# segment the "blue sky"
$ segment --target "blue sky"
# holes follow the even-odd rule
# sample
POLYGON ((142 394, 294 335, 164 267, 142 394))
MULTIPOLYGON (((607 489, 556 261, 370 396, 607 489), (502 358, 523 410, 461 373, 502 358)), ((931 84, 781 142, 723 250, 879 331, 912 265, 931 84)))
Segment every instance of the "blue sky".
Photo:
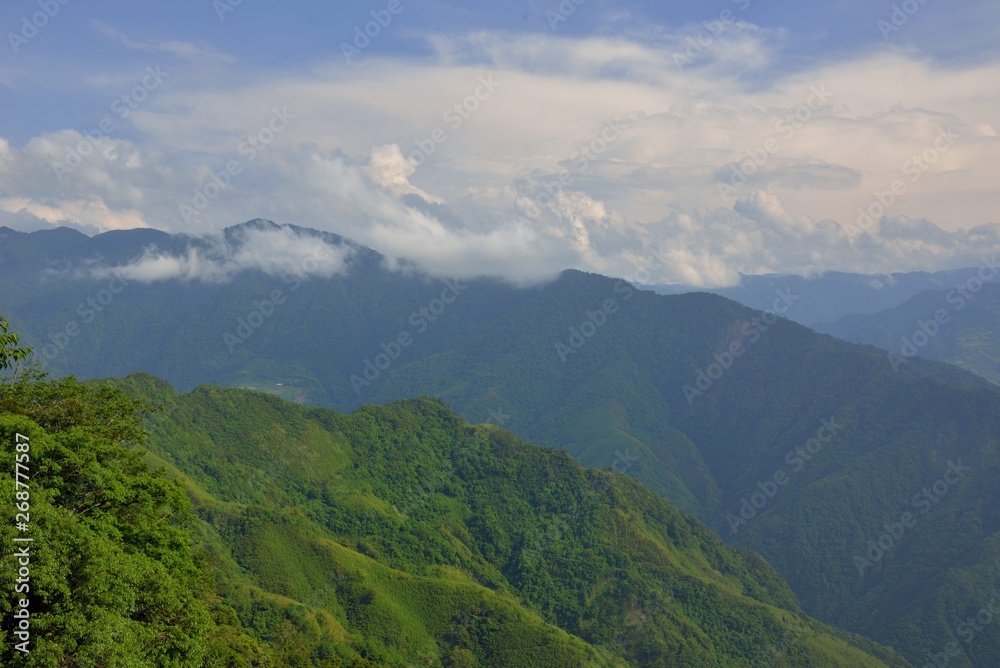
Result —
POLYGON ((29 230, 68 224, 90 233, 139 225, 203 235, 256 216, 339 232, 397 258, 413 260, 432 273, 489 273, 528 283, 570 266, 626 277, 644 266, 662 266, 653 280, 708 285, 732 284, 741 273, 847 271, 882 272, 975 265, 983 252, 1000 250, 1000 195, 994 177, 1000 167, 1000 3, 926 1, 797 3, 754 0, 697 3, 516 1, 486 5, 422 0, 383 1, 340 3, 210 0, 152 3, 14 0, 0 7, 0 225, 29 230), (392 19, 348 60, 342 50, 375 18, 392 19))

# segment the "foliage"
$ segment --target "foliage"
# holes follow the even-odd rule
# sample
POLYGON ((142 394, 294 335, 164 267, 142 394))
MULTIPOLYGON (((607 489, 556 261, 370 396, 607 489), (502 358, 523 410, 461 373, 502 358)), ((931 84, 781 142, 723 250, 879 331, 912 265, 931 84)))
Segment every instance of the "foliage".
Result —
POLYGON ((11 371, 10 379, 16 379, 20 364, 33 353, 32 349, 19 346, 19 334, 10 330, 9 324, 4 317, 0 315, 0 371, 11 371))
MULTIPOLYGON (((867 644, 883 661, 853 647, 864 643, 803 617, 793 594, 758 556, 729 549, 704 526, 626 476, 583 469, 566 454, 530 445, 495 427, 467 425, 438 400, 423 398, 382 407, 366 406, 350 415, 300 407, 260 393, 205 387, 180 395, 151 376, 138 374, 119 382, 132 394, 166 409, 152 416, 150 449, 188 485, 202 519, 218 533, 215 549, 249 585, 331 615, 348 649, 381 665, 643 665, 737 666, 773 651, 780 657, 775 665, 791 665, 801 657, 818 665, 906 665, 889 651, 867 644)), ((251 600, 227 600, 246 627, 264 639, 273 622, 251 600)))
POLYGON ((139 451, 125 447, 143 439, 142 404, 111 387, 88 388, 68 378, 54 383, 35 373, 0 388, 0 498, 15 500, 15 453, 28 474, 28 503, 28 534, 18 532, 13 524, 13 502, 0 532, 4 548, 0 562, 0 578, 5 592, 11 592, 24 556, 14 552, 26 544, 14 542, 15 536, 30 536, 30 591, 21 593, 30 603, 30 654, 15 651, 12 633, 14 595, 0 597, 0 664, 14 666, 270 666, 269 654, 239 628, 221 619, 222 609, 208 586, 208 575, 192 542, 191 524, 194 519, 182 485, 150 470, 139 451), (16 454, 17 433, 29 439, 29 452, 16 454))
MULTIPOLYGON (((571 271, 544 285, 522 290, 491 280, 467 281, 460 296, 419 333, 410 316, 440 296, 443 283, 424 276, 388 271, 377 254, 358 248, 346 273, 326 280, 286 280, 259 272, 244 272, 227 284, 133 282, 90 322, 80 322, 79 306, 106 286, 95 280, 42 276, 43 256, 77 267, 99 255, 112 265, 138 258, 153 236, 161 248, 181 253, 188 240, 146 230, 87 237, 64 229, 47 236, 14 234, 0 250, 0 292, 29 343, 37 346, 75 321, 81 329, 47 364, 55 371, 94 377, 150 370, 186 392, 201 383, 258 387, 306 403, 344 410, 421 395, 438 396, 470 422, 505 414, 503 427, 530 441, 569 453, 586 467, 623 470, 737 546, 760 552, 790 585, 808 614, 900 649, 915 662, 961 638, 957 626, 981 606, 979 591, 990 591, 1000 576, 994 557, 1000 521, 995 510, 1000 403, 987 382, 952 366, 915 359, 894 372, 883 351, 851 345, 781 320, 765 328, 750 325, 760 314, 712 294, 658 296, 608 278, 571 271), (941 477, 950 457, 975 468, 889 555, 860 577, 853 559, 911 504, 912 496, 941 477), (403 330, 414 340, 358 395, 350 381, 403 330), (790 476, 786 485, 734 533, 728 518, 780 469, 790 476), (222 338, 277 288, 288 299, 230 350, 222 338), (618 309, 563 361, 555 348, 610 299, 618 309), (845 428, 800 469, 787 461, 831 417, 845 428), (738 341, 746 351, 723 371, 712 366, 738 341), (709 387, 688 401, 684 388, 699 383, 709 387)), ((290 441, 263 422, 248 437, 257 446, 239 451, 244 468, 213 461, 174 471, 211 512, 232 513, 242 504, 274 510, 286 492, 263 462, 287 461, 290 472, 311 480, 330 467, 353 466, 352 454, 336 434, 313 425, 290 441), (277 451, 275 443, 314 454, 315 462, 277 451)), ((394 512, 386 490, 406 477, 394 472, 389 479, 355 491, 328 484, 308 503, 322 505, 320 524, 364 534, 356 550, 379 559, 411 552, 374 534, 394 512)), ((497 539, 481 549, 491 564, 516 550, 500 519, 484 511, 469 517, 468 532, 497 539)), ((245 438, 224 423, 211 432, 169 442, 174 463, 219 440, 245 438)), ((961 650, 973 665, 992 665, 976 657, 1000 654, 1000 635, 981 634, 961 650)), ((402 535, 399 540, 470 560, 459 543, 402 535)), ((974 342, 982 363, 996 357, 985 318, 974 342)), ((505 573, 477 566, 480 581, 499 588, 505 573)), ((193 406, 178 417, 191 435, 203 416, 193 406)), ((555 517, 541 535, 561 535, 564 519, 555 517)), ((444 492, 432 495, 437 506, 460 503, 444 492)), ((571 609, 562 602, 544 614, 571 609)), ((241 401, 229 396, 234 414, 241 401)))

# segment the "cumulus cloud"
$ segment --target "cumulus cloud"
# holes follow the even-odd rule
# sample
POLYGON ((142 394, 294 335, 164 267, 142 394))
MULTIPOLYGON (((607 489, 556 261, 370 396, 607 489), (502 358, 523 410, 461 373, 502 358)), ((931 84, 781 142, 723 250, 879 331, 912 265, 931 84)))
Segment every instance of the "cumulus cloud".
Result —
POLYGON ((395 144, 372 147, 368 157, 368 164, 364 167, 364 171, 374 183, 399 197, 406 195, 415 195, 430 203, 443 204, 443 200, 433 196, 414 186, 409 182, 409 178, 416 170, 416 166, 404 156, 399 146, 395 144))
MULTIPOLYGON (((206 87, 186 84, 183 68, 126 122, 128 131, 94 141, 78 128, 43 133, 17 146, 0 140, 0 224, 70 224, 96 230, 144 226, 201 235, 257 216, 341 234, 385 254, 393 267, 416 267, 435 275, 504 277, 518 283, 546 280, 567 266, 623 276, 651 266, 651 282, 716 286, 734 283, 745 273, 939 269, 978 263, 978 254, 1000 248, 995 229, 1000 200, 994 176, 1000 169, 996 127, 1000 127, 1000 63, 941 66, 909 53, 883 50, 801 68, 764 83, 746 72, 768 65, 784 35, 739 23, 678 69, 672 57, 690 35, 687 28, 639 39, 484 33, 430 37, 434 54, 423 60, 368 57, 348 69, 338 60, 303 71, 269 71, 206 87), (857 229, 857 211, 899 178, 907 189, 869 231, 857 229), (287 106, 296 118, 249 160, 242 143, 266 124, 274 109, 287 106), (943 128, 952 128, 961 138, 914 180, 906 165, 933 145, 943 128), (448 113, 473 95, 485 76, 500 85, 475 108, 448 113), (418 168, 407 156, 431 136, 442 138, 418 168), (213 194, 193 217, 180 209, 205 191, 213 194), (733 170, 746 172, 746 181, 731 184, 733 170), (616 119, 628 119, 621 130, 608 134, 616 119), (232 163, 240 173, 219 179, 232 163)), ((269 271, 237 250, 193 248, 184 254, 141 258, 130 270, 153 279, 223 280, 246 267, 269 271)))

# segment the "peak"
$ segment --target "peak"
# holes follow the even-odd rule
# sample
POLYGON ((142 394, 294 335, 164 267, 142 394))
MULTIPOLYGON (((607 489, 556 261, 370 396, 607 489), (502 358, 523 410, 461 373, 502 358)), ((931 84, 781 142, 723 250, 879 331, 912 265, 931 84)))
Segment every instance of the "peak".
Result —
POLYGON ((277 230, 282 228, 283 226, 269 220, 260 218, 256 218, 237 225, 225 228, 226 233, 237 230, 277 230))

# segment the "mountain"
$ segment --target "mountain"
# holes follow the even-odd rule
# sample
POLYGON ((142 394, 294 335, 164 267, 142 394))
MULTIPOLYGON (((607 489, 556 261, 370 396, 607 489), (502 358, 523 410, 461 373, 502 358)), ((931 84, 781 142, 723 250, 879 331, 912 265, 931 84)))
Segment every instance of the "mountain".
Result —
POLYGON ((850 341, 878 346, 894 353, 898 358, 907 359, 916 356, 948 362, 976 373, 1000 385, 1000 285, 967 280, 948 290, 926 291, 891 309, 868 315, 846 315, 833 322, 817 325, 816 329, 850 341))
POLYGON ((200 383, 250 386, 342 411, 424 395, 439 397, 470 422, 490 421, 533 443, 564 450, 583 465, 627 473, 705 523, 731 544, 759 552, 785 578, 809 615, 900 650, 912 662, 922 664, 947 651, 952 662, 989 667, 1000 653, 1000 635, 981 629, 970 638, 966 621, 985 607, 1000 575, 995 546, 1000 525, 993 482, 997 476, 1000 393, 986 380, 950 365, 915 358, 895 369, 883 350, 840 341, 783 319, 809 304, 792 290, 770 305, 783 316, 758 312, 713 294, 658 295, 610 278, 570 271, 543 286, 517 288, 487 279, 459 282, 427 278, 406 267, 389 269, 378 254, 331 235, 266 225, 261 229, 231 228, 223 246, 192 254, 184 239, 168 237, 176 256, 152 258, 139 235, 127 253, 129 232, 79 239, 44 257, 32 235, 12 236, 2 248, 19 266, 0 265, 0 300, 30 341, 51 346, 50 368, 89 377, 150 370, 185 391, 200 383), (245 249, 268 248, 267 257, 279 259, 296 238, 342 250, 348 261, 326 276, 277 273, 245 249), (111 288, 98 267, 121 265, 134 277, 88 323, 75 315, 80 303, 111 288), (194 271, 213 276, 243 265, 215 282, 192 278, 194 271))
POLYGON ((900 649, 915 663, 952 645, 973 665, 989 665, 1000 649, 997 638, 980 634, 968 644, 963 620, 986 605, 1000 575, 1000 561, 992 547, 1000 525, 994 497, 1000 413, 1000 395, 972 376, 915 359, 896 372, 883 351, 846 344, 782 320, 768 325, 755 313, 711 295, 658 296, 639 291, 615 295, 616 281, 594 276, 568 275, 509 317, 503 327, 485 327, 458 350, 409 364, 391 373, 374 391, 374 399, 433 391, 465 414, 482 414, 487 406, 503 406, 509 428, 544 445, 563 446, 583 463, 625 470, 693 512, 733 543, 758 551, 783 574, 810 614, 900 649), (608 298, 619 299, 620 309, 575 348, 572 333, 608 298), (557 341, 574 350, 560 358, 557 341))
POLYGON ((26 342, 36 348, 48 371, 80 377, 123 376, 137 370, 148 371, 185 390, 202 383, 262 388, 313 404, 346 409, 362 403, 348 377, 365 372, 365 360, 383 352, 378 344, 405 332, 413 338, 395 363, 447 351, 463 339, 470 327, 493 320, 534 293, 492 280, 453 284, 458 297, 436 314, 449 283, 404 270, 387 271, 382 256, 336 235, 257 221, 230 228, 215 242, 149 230, 111 232, 91 237, 65 229, 26 234, 10 230, 0 249, 0 303, 26 342), (350 258, 345 271, 340 271, 341 257, 350 258))
POLYGON ((758 310, 770 309, 782 291, 789 291, 802 300, 800 306, 786 315, 790 320, 812 327, 820 323, 827 323, 852 314, 870 314, 895 307, 927 290, 949 289, 968 280, 980 271, 979 267, 935 272, 910 272, 875 275, 838 272, 829 272, 809 277, 790 275, 741 276, 741 285, 724 288, 704 288, 680 285, 651 285, 647 288, 661 294, 673 295, 694 292, 709 292, 723 296, 758 310))
MULTIPOLYGON (((143 400, 138 403, 110 387, 36 381, 0 386, 0 438, 23 444, 39 467, 31 493, 33 545, 30 646, 40 665, 231 666, 733 666, 765 661, 772 666, 908 666, 893 652, 804 617, 787 585, 758 556, 727 547, 705 527, 624 475, 583 469, 564 453, 530 445, 495 427, 467 425, 438 400, 420 399, 343 414, 301 407, 261 393, 206 387, 181 395, 156 378, 140 374, 115 383, 143 400), (162 407, 150 416, 151 437, 145 442, 134 417, 147 401, 162 407)), ((21 665, 7 634, 0 649, 6 665, 21 665)), ((7 588, 18 557, 8 551, 2 559, 7 588)), ((14 452, 3 450, 4 471, 14 470, 14 452)), ((4 472, 0 480, 12 498, 15 478, 4 472)), ((3 531, 9 545, 16 532, 9 523, 3 531)))
POLYGON ((91 389, 72 381, 8 383, 0 382, 1 485, 9 519, 0 529, 5 547, 0 556, 0 579, 7 594, 0 602, 0 662, 5 666, 169 666, 186 667, 273 666, 271 651, 245 631, 230 607, 220 600, 193 531, 197 524, 182 486, 149 469, 135 445, 143 440, 139 404, 108 387, 91 389))

